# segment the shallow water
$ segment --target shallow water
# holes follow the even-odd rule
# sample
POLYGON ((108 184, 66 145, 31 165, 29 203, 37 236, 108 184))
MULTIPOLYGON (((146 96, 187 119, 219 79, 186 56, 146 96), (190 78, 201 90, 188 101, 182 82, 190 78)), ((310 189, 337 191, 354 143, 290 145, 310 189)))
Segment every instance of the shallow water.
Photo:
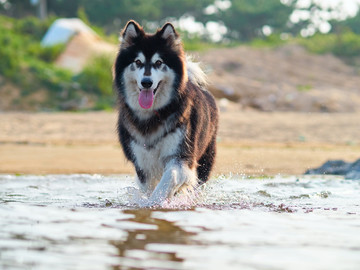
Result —
POLYGON ((68 175, 26 176, 0 175, 0 269, 230 269, 360 269, 360 182, 333 177, 276 177, 272 179, 248 179, 240 177, 221 177, 212 180, 198 192, 196 200, 192 201, 179 197, 166 205, 166 209, 141 209, 138 205, 141 197, 130 176, 68 175))

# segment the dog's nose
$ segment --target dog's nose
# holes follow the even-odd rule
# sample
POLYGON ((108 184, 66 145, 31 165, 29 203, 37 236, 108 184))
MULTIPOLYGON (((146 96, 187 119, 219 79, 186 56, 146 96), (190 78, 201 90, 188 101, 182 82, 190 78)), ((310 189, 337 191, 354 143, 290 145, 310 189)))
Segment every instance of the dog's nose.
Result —
POLYGON ((142 78, 141 85, 145 88, 149 88, 151 87, 153 83, 151 79, 149 78, 144 78, 143 80, 142 78))

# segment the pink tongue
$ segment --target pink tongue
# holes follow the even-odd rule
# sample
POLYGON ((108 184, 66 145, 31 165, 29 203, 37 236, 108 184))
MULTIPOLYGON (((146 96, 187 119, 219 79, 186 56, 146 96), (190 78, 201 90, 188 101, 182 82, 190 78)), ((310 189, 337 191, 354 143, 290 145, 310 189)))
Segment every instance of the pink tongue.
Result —
POLYGON ((138 101, 140 106, 145 109, 149 109, 152 106, 154 98, 154 95, 152 90, 141 90, 138 101))

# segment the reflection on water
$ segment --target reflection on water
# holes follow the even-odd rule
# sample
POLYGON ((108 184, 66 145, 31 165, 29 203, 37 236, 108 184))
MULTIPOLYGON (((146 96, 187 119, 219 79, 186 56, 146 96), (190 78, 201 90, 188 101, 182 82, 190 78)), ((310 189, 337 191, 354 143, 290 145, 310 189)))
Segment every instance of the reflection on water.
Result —
POLYGON ((126 240, 115 241, 111 241, 111 244, 117 248, 120 259, 119 266, 115 266, 114 269, 120 269, 125 266, 132 267, 152 267, 172 269, 181 269, 181 263, 185 259, 178 257, 176 251, 151 251, 147 249, 147 246, 151 244, 166 245, 172 244, 185 245, 190 245, 196 242, 190 238, 196 233, 194 233, 185 231, 174 223, 166 220, 152 217, 153 210, 148 209, 139 209, 135 210, 125 210, 124 213, 131 214, 134 216, 128 220, 140 224, 150 225, 150 224, 155 226, 152 228, 147 227, 129 230, 126 240), (146 258, 146 263, 142 265, 141 260, 146 258))
POLYGON ((137 203, 141 195, 134 185, 131 176, 66 175, 24 176, 0 175, 0 269, 355 269, 360 269, 360 182, 332 177, 278 177, 271 179, 244 179, 240 177, 219 177, 211 181, 199 190, 195 201, 187 202, 180 197, 167 204, 167 209, 140 209, 137 203))

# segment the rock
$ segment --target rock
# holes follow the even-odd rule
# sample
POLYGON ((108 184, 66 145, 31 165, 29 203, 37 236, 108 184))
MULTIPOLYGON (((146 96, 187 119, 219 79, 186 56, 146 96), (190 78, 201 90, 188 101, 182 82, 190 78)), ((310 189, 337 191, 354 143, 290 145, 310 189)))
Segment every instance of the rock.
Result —
POLYGON ((350 162, 346 162, 342 160, 330 160, 326 162, 321 166, 318 168, 306 170, 305 174, 314 175, 319 175, 323 174, 330 175, 341 175, 345 176, 346 179, 353 179, 360 180, 360 159, 358 159, 358 160, 352 163, 350 162))
POLYGON ((330 160, 328 161, 318 168, 314 169, 310 169, 304 173, 307 174, 322 174, 341 175, 345 175, 345 173, 349 170, 350 166, 350 163, 348 163, 342 160, 330 160))
POLYGON ((356 180, 360 180, 360 170, 356 170, 351 171, 345 175, 346 180, 347 179, 356 180))
POLYGON ((345 176, 346 179, 353 179, 360 180, 360 159, 358 159, 358 160, 351 164, 351 166, 349 170, 345 176))

